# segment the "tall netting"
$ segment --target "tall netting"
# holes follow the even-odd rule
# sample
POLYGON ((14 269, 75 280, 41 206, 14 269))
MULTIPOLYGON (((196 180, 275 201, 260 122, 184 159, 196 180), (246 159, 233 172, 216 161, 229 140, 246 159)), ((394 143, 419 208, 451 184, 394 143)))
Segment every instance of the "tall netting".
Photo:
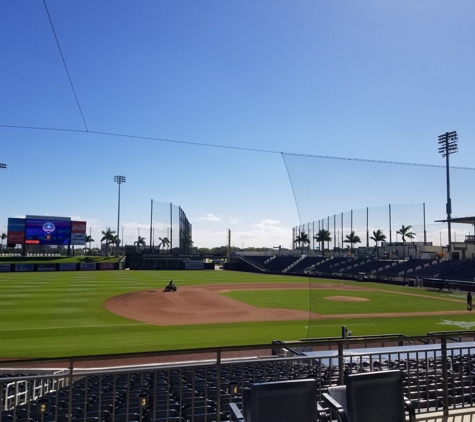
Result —
POLYGON ((315 239, 320 230, 327 230, 330 234, 331 240, 326 241, 323 249, 332 251, 344 249, 351 231, 359 236, 361 242, 357 246, 369 247, 375 243, 371 238, 374 231, 381 230, 387 237, 388 242, 398 241, 398 230, 403 226, 411 225, 413 231, 420 235, 420 241, 424 241, 426 229, 425 218, 425 204, 390 204, 383 206, 352 210, 334 214, 315 221, 304 223, 294 228, 293 233, 294 239, 303 231, 308 234, 311 249, 318 252, 321 248, 321 244, 315 239))
POLYGON ((173 204, 151 200, 149 213, 150 219, 150 224, 139 224, 123 228, 123 238, 126 246, 133 247, 142 252, 152 254, 180 254, 187 253, 192 245, 192 227, 181 207, 173 204))
MULTIPOLYGON (((353 247, 372 247, 376 244, 371 238, 373 231, 380 230, 385 234, 387 242, 401 242, 401 237, 396 233, 403 225, 412 227, 412 232, 416 233, 415 241, 438 246, 448 244, 447 224, 435 221, 447 219, 446 209, 447 195, 445 166, 433 166, 363 160, 341 159, 328 157, 282 154, 292 187, 299 216, 300 224, 293 229, 294 240, 302 231, 308 234, 310 248, 318 250, 321 246, 313 239, 320 229, 328 230, 332 240, 325 242, 324 249, 330 251, 345 250, 348 245, 345 241, 352 231, 359 237, 361 242, 353 247)), ((475 200, 469 189, 469 182, 475 174, 474 169, 450 167, 452 218, 475 215, 475 200)), ((312 319, 321 312, 322 302, 329 297, 343 295, 336 285, 334 290, 309 289, 309 317, 307 337, 337 336, 341 335, 341 325, 337 322, 329 325, 324 333, 312 325, 312 319)), ((465 235, 474 234, 474 227, 464 224, 452 224, 452 241, 463 241, 465 235)), ((309 287, 313 284, 309 278, 309 287)))
POLYGON ((186 253, 192 245, 192 232, 191 225, 188 221, 184 212, 180 207, 169 203, 165 203, 152 200, 151 209, 151 241, 153 253, 166 252, 175 254, 186 253))
MULTIPOLYGON (((435 221, 445 219, 447 198, 446 181, 446 170, 444 166, 434 166, 362 160, 338 159, 329 157, 282 154, 293 190, 300 221, 299 227, 312 234, 320 228, 324 228, 330 231, 333 239, 345 239, 352 229, 361 237, 362 245, 366 244, 367 211, 369 212, 370 234, 376 229, 383 230, 388 238, 396 242, 396 232, 403 225, 412 227, 417 236, 417 241, 424 241, 424 214, 425 216, 426 240, 436 245, 448 243, 447 225, 435 221)), ((452 218, 475 215, 475 198, 470 192, 468 183, 475 174, 475 169, 452 167, 450 171, 452 208, 452 218)), ((452 224, 452 240, 458 236, 460 241, 465 234, 473 234, 473 226, 462 224, 452 224)), ((339 245, 337 240, 336 245, 330 244, 332 248, 339 245)))

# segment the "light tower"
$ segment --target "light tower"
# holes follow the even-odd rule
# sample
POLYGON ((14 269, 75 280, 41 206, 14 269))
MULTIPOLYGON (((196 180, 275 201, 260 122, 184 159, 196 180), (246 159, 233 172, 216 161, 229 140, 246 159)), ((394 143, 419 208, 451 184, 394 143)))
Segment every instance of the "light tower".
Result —
POLYGON ((446 172, 447 194, 447 201, 446 208, 448 228, 448 249, 449 255, 451 250, 451 215, 452 211, 450 193, 450 186, 449 163, 449 155, 458 152, 458 147, 457 143, 458 137, 456 131, 451 131, 453 132, 448 132, 438 137, 438 144, 440 145, 438 150, 446 160, 446 172))
MULTIPOLYGON (((117 238, 119 238, 120 228, 120 188, 121 184, 126 182, 126 177, 124 176, 114 176, 114 180, 118 185, 118 210, 117 229, 117 238)), ((120 243, 123 239, 120 239, 120 240, 117 245, 117 247, 118 247, 120 243)))

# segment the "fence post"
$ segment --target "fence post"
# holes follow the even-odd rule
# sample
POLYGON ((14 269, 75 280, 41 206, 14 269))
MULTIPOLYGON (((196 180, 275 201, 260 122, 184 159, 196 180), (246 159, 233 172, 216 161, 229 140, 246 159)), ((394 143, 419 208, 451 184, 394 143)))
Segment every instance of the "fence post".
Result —
POLYGON ((447 348, 447 339, 445 335, 441 336, 442 371, 443 385, 444 385, 443 390, 444 391, 443 396, 443 414, 448 417, 449 411, 448 413, 449 408, 448 391, 448 374, 447 367, 448 363, 447 348))
MULTIPOLYGON (((217 381, 216 385, 217 391, 221 391, 221 349, 217 349, 217 381)), ((221 398, 217 396, 217 405, 216 410, 217 418, 218 422, 220 420, 221 406, 221 398)))
POLYGON ((343 347, 343 342, 339 342, 338 344, 338 348, 339 376, 339 385, 343 385, 344 383, 344 366, 343 347))
POLYGON ((68 421, 71 422, 72 418, 72 391, 74 378, 73 375, 73 369, 74 363, 73 359, 70 359, 69 376, 69 393, 68 408, 69 412, 68 417, 68 421))

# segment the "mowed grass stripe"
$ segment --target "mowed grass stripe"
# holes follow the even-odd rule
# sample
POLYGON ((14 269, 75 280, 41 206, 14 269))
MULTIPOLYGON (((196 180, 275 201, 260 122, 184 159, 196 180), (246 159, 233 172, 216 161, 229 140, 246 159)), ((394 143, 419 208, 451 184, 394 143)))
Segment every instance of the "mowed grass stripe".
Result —
MULTIPOLYGON (((329 326, 328 320, 312 320, 308 330, 309 321, 281 321, 258 323, 244 323, 197 325, 165 327, 139 323, 108 312, 103 305, 108 298, 130 292, 149 289, 162 289, 172 278, 179 287, 212 284, 297 283, 331 285, 340 284, 339 280, 324 280, 287 276, 218 271, 97 271, 95 272, 0 273, 0 357, 30 357, 69 356, 193 348, 251 344, 268 344, 274 339, 293 340, 307 336, 338 336, 342 333, 339 324, 351 326, 353 319, 339 319, 335 326, 329 326)), ((442 317, 395 318, 358 318, 358 326, 351 330, 356 334, 378 334, 400 332, 410 335, 424 334, 428 331, 459 330, 458 326, 439 326, 442 317)), ((283 307, 307 310, 311 302, 319 309, 324 301, 340 313, 344 313, 339 307, 348 303, 320 300, 320 293, 327 295, 329 290, 303 290, 295 291, 295 298, 289 297, 289 290, 281 290, 280 298, 275 298, 265 306, 278 307, 278 302, 284 300, 283 307)), ((356 283, 345 281, 341 284, 375 288, 385 291, 387 301, 394 301, 401 310, 400 300, 412 301, 392 292, 413 292, 430 297, 441 297, 440 293, 402 287, 370 283, 356 283)), ((337 291, 331 295, 363 295, 367 292, 337 291)), ((452 321, 468 321, 472 314, 451 316, 452 321)), ((249 291, 250 295, 258 297, 262 292, 269 298, 269 292, 249 291)), ((444 302, 443 307, 454 306, 464 308, 463 304, 444 302)), ((433 305, 440 301, 426 299, 433 305)))
POLYGON ((353 314, 389 313, 425 312, 446 311, 461 311, 467 309, 464 301, 455 302, 431 297, 423 297, 404 294, 396 294, 391 292, 371 291, 347 291, 326 289, 309 291, 297 290, 260 290, 254 291, 238 290, 222 293, 226 296, 257 307, 302 310, 310 310, 319 314, 326 315, 353 314), (363 301, 328 300, 329 297, 364 299, 363 301))

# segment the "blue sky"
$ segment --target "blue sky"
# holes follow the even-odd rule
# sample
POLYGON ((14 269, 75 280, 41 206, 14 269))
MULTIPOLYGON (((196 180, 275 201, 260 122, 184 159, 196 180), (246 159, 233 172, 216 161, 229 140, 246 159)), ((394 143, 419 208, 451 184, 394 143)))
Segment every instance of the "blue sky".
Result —
MULTIPOLYGON (((315 189, 304 198, 294 192, 281 154, 208 147, 193 143, 307 154, 444 165, 444 161, 437 151, 437 136, 453 129, 459 133, 459 153, 450 157, 453 166, 472 167, 474 158, 475 108, 475 3, 471 0, 332 1, 209 0, 97 1, 45 0, 85 120, 78 109, 42 0, 0 1, 0 162, 9 166, 0 170, 0 231, 6 232, 7 218, 28 214, 69 216, 87 221, 97 242, 103 229, 117 224, 117 186, 113 181, 114 174, 128 177, 122 188, 121 220, 127 244, 134 242, 138 228, 148 231, 151 199, 180 205, 193 225, 194 246, 209 247, 226 244, 227 229, 232 229, 234 246, 290 246, 292 226, 358 207, 434 201, 437 217, 444 218, 445 179, 421 168, 408 183, 401 178, 413 168, 397 167, 378 171, 373 189, 392 192, 390 199, 371 194, 354 169, 336 161, 296 164, 289 176, 304 179, 315 189), (331 171, 343 173, 357 199, 340 190, 331 171), (172 140, 168 142, 101 135, 97 131, 172 140), (78 132, 22 129, 5 126, 21 126, 66 129, 78 132), (294 199, 308 203, 308 212, 299 213, 294 199), (437 187, 438 196, 426 187, 437 187)), ((460 175, 460 193, 454 186, 454 215, 475 214, 470 196, 472 171, 460 175)), ((359 168, 368 174, 374 171, 370 165, 359 168)))

